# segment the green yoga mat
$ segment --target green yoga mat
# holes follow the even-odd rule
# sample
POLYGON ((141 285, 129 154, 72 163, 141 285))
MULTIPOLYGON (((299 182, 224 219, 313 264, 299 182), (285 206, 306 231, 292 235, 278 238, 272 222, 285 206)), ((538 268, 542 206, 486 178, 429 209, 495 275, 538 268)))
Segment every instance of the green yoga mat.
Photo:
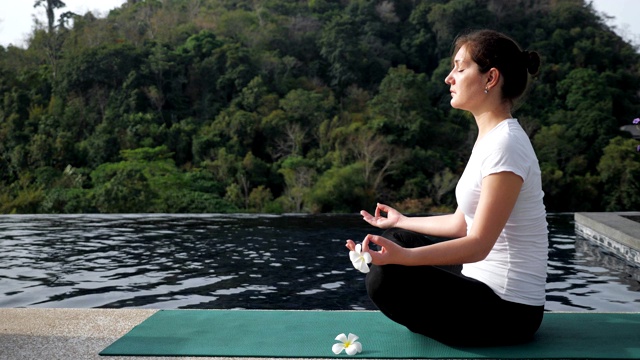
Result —
POLYGON ((640 358, 640 313, 546 313, 541 327, 533 341, 524 345, 484 348, 460 348, 450 347, 426 337, 412 333, 404 327, 393 322, 377 311, 308 311, 220 310, 160 310, 102 351, 99 355, 142 356, 175 356, 327 358, 338 357, 375 358, 524 358, 537 359, 544 358, 619 359, 640 358), (344 353, 335 356, 331 349, 337 335, 350 332, 359 335, 363 350, 360 354, 349 356, 344 353))

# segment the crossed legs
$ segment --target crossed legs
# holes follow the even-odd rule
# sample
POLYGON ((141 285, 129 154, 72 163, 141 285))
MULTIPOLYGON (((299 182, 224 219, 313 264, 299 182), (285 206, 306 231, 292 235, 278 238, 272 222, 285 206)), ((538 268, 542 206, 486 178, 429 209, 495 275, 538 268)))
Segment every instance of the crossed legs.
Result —
MULTIPOLYGON (((367 292, 380 311, 392 320, 407 327, 411 331, 430 337, 447 344, 465 346, 487 346, 513 344, 528 341, 537 330, 542 320, 544 306, 531 306, 502 300, 491 288, 479 281, 460 274, 461 266, 413 266, 389 265, 379 266, 373 265, 366 279, 367 292)), ((383 236, 405 247, 427 246, 438 240, 404 230, 390 229, 383 236)))

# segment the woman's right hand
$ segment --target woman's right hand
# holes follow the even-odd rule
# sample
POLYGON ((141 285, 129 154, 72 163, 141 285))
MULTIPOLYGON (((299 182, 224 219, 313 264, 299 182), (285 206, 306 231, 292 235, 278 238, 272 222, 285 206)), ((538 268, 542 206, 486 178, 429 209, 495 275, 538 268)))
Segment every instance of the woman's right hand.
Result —
MULTIPOLYGON (((362 243, 362 252, 367 252, 371 255, 372 263, 376 265, 397 264, 402 264, 407 256, 407 249, 406 249, 387 239, 377 235, 367 234, 362 243), (374 250, 370 248, 370 243, 372 243, 378 246, 379 250, 374 250)), ((354 251, 356 247, 355 241, 347 239, 346 246, 350 251, 354 251)))
POLYGON ((375 210, 375 215, 372 215, 363 209, 360 213, 365 221, 374 226, 382 229, 386 229, 394 227, 398 227, 398 222, 405 216, 393 208, 384 204, 378 203, 375 210), (382 212, 386 213, 386 217, 382 216, 381 213, 382 212))

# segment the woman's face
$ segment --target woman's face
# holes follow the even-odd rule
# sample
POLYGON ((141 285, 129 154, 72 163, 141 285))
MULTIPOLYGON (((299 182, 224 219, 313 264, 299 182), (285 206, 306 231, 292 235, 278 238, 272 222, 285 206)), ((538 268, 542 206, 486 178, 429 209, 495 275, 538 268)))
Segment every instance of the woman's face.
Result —
POLYGON ((478 65, 467 55, 466 46, 463 45, 454 56, 453 67, 451 71, 445 79, 445 83, 450 85, 451 100, 450 103, 452 107, 473 112, 481 104, 483 99, 486 95, 484 92, 486 84, 486 80, 484 75, 480 73, 478 65))

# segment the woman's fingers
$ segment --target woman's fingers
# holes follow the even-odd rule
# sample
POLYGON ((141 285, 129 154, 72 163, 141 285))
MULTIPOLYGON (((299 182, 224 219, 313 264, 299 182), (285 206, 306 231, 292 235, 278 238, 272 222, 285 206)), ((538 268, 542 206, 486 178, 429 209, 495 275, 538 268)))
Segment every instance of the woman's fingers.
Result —
POLYGON ((372 258, 372 262, 377 265, 395 264, 399 264, 402 262, 397 262, 402 258, 399 258, 401 249, 399 246, 390 240, 381 236, 368 234, 363 241, 363 251, 368 251, 372 258), (376 244, 379 248, 379 250, 370 250, 371 244, 376 244))
POLYGON ((388 240, 380 236, 369 234, 365 237, 365 238, 363 242, 363 247, 365 242, 367 244, 367 248, 368 250, 369 242, 371 242, 379 246, 384 247, 385 242, 389 241, 388 240))
POLYGON ((363 251, 375 252, 381 254, 386 253, 388 245, 393 242, 385 238, 377 235, 368 234, 363 241, 363 251), (371 242, 379 247, 379 250, 375 250, 371 249, 371 242))
POLYGON ((347 240, 347 241, 345 246, 351 251, 355 251, 355 243, 352 239, 347 240))
POLYGON ((383 212, 388 213, 392 208, 386 204, 378 203, 376 208, 378 212, 378 213, 383 212))
POLYGON ((369 245, 369 243, 368 234, 364 239, 362 243, 362 251, 365 252, 370 252, 369 245))

